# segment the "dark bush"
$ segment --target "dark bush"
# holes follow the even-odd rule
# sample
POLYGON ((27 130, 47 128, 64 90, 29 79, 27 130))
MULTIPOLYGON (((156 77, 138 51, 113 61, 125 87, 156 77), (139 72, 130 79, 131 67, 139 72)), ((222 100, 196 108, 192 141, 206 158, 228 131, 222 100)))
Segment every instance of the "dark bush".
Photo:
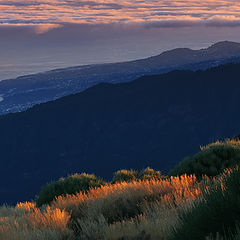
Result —
POLYGON ((41 206, 45 204, 49 204, 57 197, 61 195, 74 194, 81 191, 86 191, 90 189, 91 188, 98 187, 104 184, 104 181, 93 174, 89 174, 83 173, 81 174, 76 174, 69 176, 66 178, 61 178, 57 181, 51 183, 43 187, 41 191, 37 197, 36 202, 37 206, 41 206))
POLYGON ((132 237, 123 237, 116 239, 119 240, 151 240, 151 238, 150 234, 148 234, 143 230, 141 233, 136 236, 132 237))
POLYGON ((149 167, 147 167, 139 172, 137 171, 131 170, 127 170, 123 169, 116 172, 114 174, 112 182, 114 183, 117 182, 121 182, 125 181, 127 182, 135 180, 143 180, 158 179, 162 179, 166 177, 160 174, 162 173, 159 171, 157 171, 149 167))
POLYGON ((180 212, 180 226, 174 230, 174 240, 201 240, 208 236, 211 236, 216 239, 217 233, 229 240, 234 239, 234 235, 238 234, 238 228, 236 224, 240 222, 240 187, 240 170, 237 168, 232 171, 230 176, 226 174, 220 185, 220 183, 214 186, 216 187, 211 187, 210 190, 205 192, 203 199, 196 203, 191 209, 180 212))
POLYGON ((118 171, 114 173, 113 179, 112 181, 113 183, 126 181, 128 182, 134 180, 138 179, 137 178, 137 171, 131 170, 121 169, 123 170, 118 170, 118 171))
POLYGON ((238 232, 235 237, 234 240, 240 240, 240 235, 239 224, 238 227, 238 232))
POLYGON ((236 164, 240 163, 240 141, 231 140, 227 140, 224 142, 216 142, 201 148, 201 151, 192 157, 187 157, 178 165, 172 170, 169 173, 170 176, 173 176, 185 174, 195 174, 199 179, 204 175, 211 176, 215 176, 223 172, 224 168, 229 168, 236 165, 236 164))
POLYGON ((157 171, 149 167, 146 167, 148 168, 142 170, 138 175, 138 179, 145 180, 149 180, 154 178, 156 179, 160 179, 164 177, 162 176, 160 171, 157 171))

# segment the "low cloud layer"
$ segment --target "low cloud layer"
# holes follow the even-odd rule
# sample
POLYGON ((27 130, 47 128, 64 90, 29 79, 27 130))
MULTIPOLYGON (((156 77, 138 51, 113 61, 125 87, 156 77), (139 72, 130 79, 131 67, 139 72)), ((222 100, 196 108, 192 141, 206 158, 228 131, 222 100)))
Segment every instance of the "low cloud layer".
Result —
POLYGON ((240 26, 240 1, 234 0, 154 0, 92 0, 88 1, 72 0, 34 0, 30 1, 14 0, 10 1, 0 0, 0 25, 36 25, 36 33, 41 34, 53 29, 70 23, 79 24, 107 24, 111 23, 132 24, 139 24, 149 28, 179 27, 196 26, 200 26, 229 27, 240 26))

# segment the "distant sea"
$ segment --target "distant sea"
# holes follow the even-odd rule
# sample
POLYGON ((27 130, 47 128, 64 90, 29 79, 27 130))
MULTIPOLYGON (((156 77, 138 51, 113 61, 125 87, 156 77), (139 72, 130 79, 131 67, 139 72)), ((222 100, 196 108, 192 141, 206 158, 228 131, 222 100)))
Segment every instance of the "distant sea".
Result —
POLYGON ((104 47, 99 45, 82 46, 78 48, 74 48, 69 49, 69 47, 57 49, 53 49, 47 48, 43 51, 37 47, 33 49, 32 48, 28 49, 27 46, 23 50, 9 51, 6 49, 0 47, 0 51, 4 52, 0 56, 0 81, 17 77, 51 70, 59 68, 63 68, 84 65, 102 63, 109 63, 129 61, 139 59, 141 59, 157 55, 164 51, 173 49, 179 47, 189 47, 193 49, 197 49, 209 46, 213 42, 206 42, 194 45, 188 43, 176 44, 158 44, 156 39, 156 43, 151 43, 137 44, 135 45, 131 42, 130 46, 124 43, 112 45, 110 44, 104 47))
POLYGON ((158 50, 151 48, 144 51, 136 50, 130 50, 124 47, 121 50, 121 46, 115 47, 103 48, 102 50, 100 46, 93 46, 97 49, 91 50, 89 46, 84 49, 71 49, 71 51, 67 48, 62 48, 59 54, 56 49, 53 53, 47 48, 43 53, 39 49, 35 49, 33 53, 31 49, 27 49, 24 53, 21 51, 17 51, 8 55, 5 53, 4 55, 0 55, 0 81, 3 80, 14 78, 25 75, 37 73, 51 70, 59 68, 63 68, 83 65, 119 62, 127 61, 144 58, 151 56, 156 55, 162 52, 162 50, 158 50), (49 54, 47 50, 49 50, 49 54))
POLYGON ((82 62, 73 64, 69 64, 62 62, 45 62, 43 63, 39 62, 31 63, 27 62, 29 63, 17 64, 11 63, 13 64, 0 65, 0 81, 8 79, 12 79, 21 76, 43 72, 59 68, 64 68, 79 65, 90 64, 82 62))

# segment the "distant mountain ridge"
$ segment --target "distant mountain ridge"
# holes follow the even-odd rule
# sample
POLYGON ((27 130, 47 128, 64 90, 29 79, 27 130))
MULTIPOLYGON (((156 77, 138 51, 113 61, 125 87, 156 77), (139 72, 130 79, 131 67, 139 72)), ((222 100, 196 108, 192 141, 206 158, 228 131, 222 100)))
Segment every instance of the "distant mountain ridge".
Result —
POLYGON ((0 180, 0 201, 9 203, 31 199, 39 192, 41 185, 71 173, 80 172, 94 173, 107 179, 112 178, 108 174, 122 168, 133 169, 140 169, 147 166, 166 172, 186 156, 198 152, 199 146, 228 137, 237 136, 240 131, 239 117, 240 89, 240 64, 228 64, 202 71, 173 71, 169 73, 142 77, 132 82, 119 84, 102 83, 77 94, 64 97, 54 101, 38 105, 23 112, 0 116, 0 153, 1 157, 0 180))
POLYGON ((90 87, 102 82, 118 83, 131 81, 141 76, 164 73, 177 69, 187 69, 192 70, 205 69, 227 63, 232 62, 240 62, 240 43, 226 41, 214 44, 207 49, 193 50, 186 48, 181 48, 163 52, 159 55, 140 60, 118 63, 107 64, 89 65, 55 70, 42 73, 25 76, 0 82, 0 115, 12 112, 17 112, 22 111, 36 104, 49 101, 74 93, 80 92, 90 87))

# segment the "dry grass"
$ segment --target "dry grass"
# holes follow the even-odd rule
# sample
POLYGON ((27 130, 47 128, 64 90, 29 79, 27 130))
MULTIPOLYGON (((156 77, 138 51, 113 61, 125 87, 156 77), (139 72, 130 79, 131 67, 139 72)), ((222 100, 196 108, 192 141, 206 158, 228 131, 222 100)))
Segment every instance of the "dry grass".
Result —
POLYGON ((35 239, 40 240, 47 239, 45 240, 64 239, 69 239, 73 236, 71 231, 67 228, 67 224, 70 218, 70 214, 63 210, 57 209, 51 209, 48 206, 45 210, 41 210, 35 207, 34 203, 25 202, 27 203, 18 203, 15 208, 4 206, 0 210, 0 239, 17 240, 31 240, 35 239))
MULTIPOLYGON (((170 179, 162 180, 153 180, 125 182, 113 184, 109 184, 95 189, 91 189, 88 193, 81 192, 75 195, 68 195, 65 197, 59 196, 57 200, 53 202, 52 207, 58 208, 63 210, 64 209, 70 212, 79 213, 76 215, 81 216, 82 211, 87 210, 87 206, 91 206, 92 211, 94 207, 98 209, 112 205, 119 198, 122 202, 137 199, 144 199, 148 198, 159 199, 166 201, 171 201, 170 198, 174 198, 176 200, 174 202, 178 204, 185 201, 190 199, 194 199, 201 194, 201 186, 194 175, 189 176, 183 175, 179 177, 171 177, 170 179)), ((205 183, 210 181, 208 178, 204 178, 205 183)))
POLYGON ((123 239, 131 239, 137 236, 141 236, 145 235, 145 238, 156 239, 167 239, 171 232, 171 230, 178 222, 178 209, 182 208, 191 207, 192 201, 202 196, 202 188, 211 181, 206 177, 200 184, 194 175, 190 176, 184 175, 180 177, 173 177, 169 179, 163 180, 137 181, 117 183, 112 185, 106 185, 99 188, 90 190, 88 193, 80 193, 73 196, 60 197, 51 205, 54 208, 64 209, 72 214, 73 219, 77 222, 77 227, 79 235, 79 239, 123 239))
POLYGON ((13 207, 2 206, 0 209, 0 239, 19 240, 39 240, 92 239, 120 240, 127 239, 131 240, 136 239, 168 239, 171 234, 172 229, 178 225, 178 211, 181 209, 189 208, 196 199, 200 199, 203 191, 210 182, 209 178, 205 178, 199 183, 194 175, 190 176, 184 175, 180 177, 172 177, 169 179, 161 180, 151 179, 153 180, 125 182, 106 185, 96 189, 92 189, 87 193, 82 192, 75 195, 69 195, 65 197, 60 197, 50 205, 40 209, 35 206, 35 203, 20 203, 13 207))
POLYGON ((209 144, 205 146, 200 146, 201 151, 202 150, 205 150, 215 146, 228 146, 232 147, 236 149, 240 149, 240 142, 239 140, 229 139, 225 139, 225 141, 217 141, 209 144))

